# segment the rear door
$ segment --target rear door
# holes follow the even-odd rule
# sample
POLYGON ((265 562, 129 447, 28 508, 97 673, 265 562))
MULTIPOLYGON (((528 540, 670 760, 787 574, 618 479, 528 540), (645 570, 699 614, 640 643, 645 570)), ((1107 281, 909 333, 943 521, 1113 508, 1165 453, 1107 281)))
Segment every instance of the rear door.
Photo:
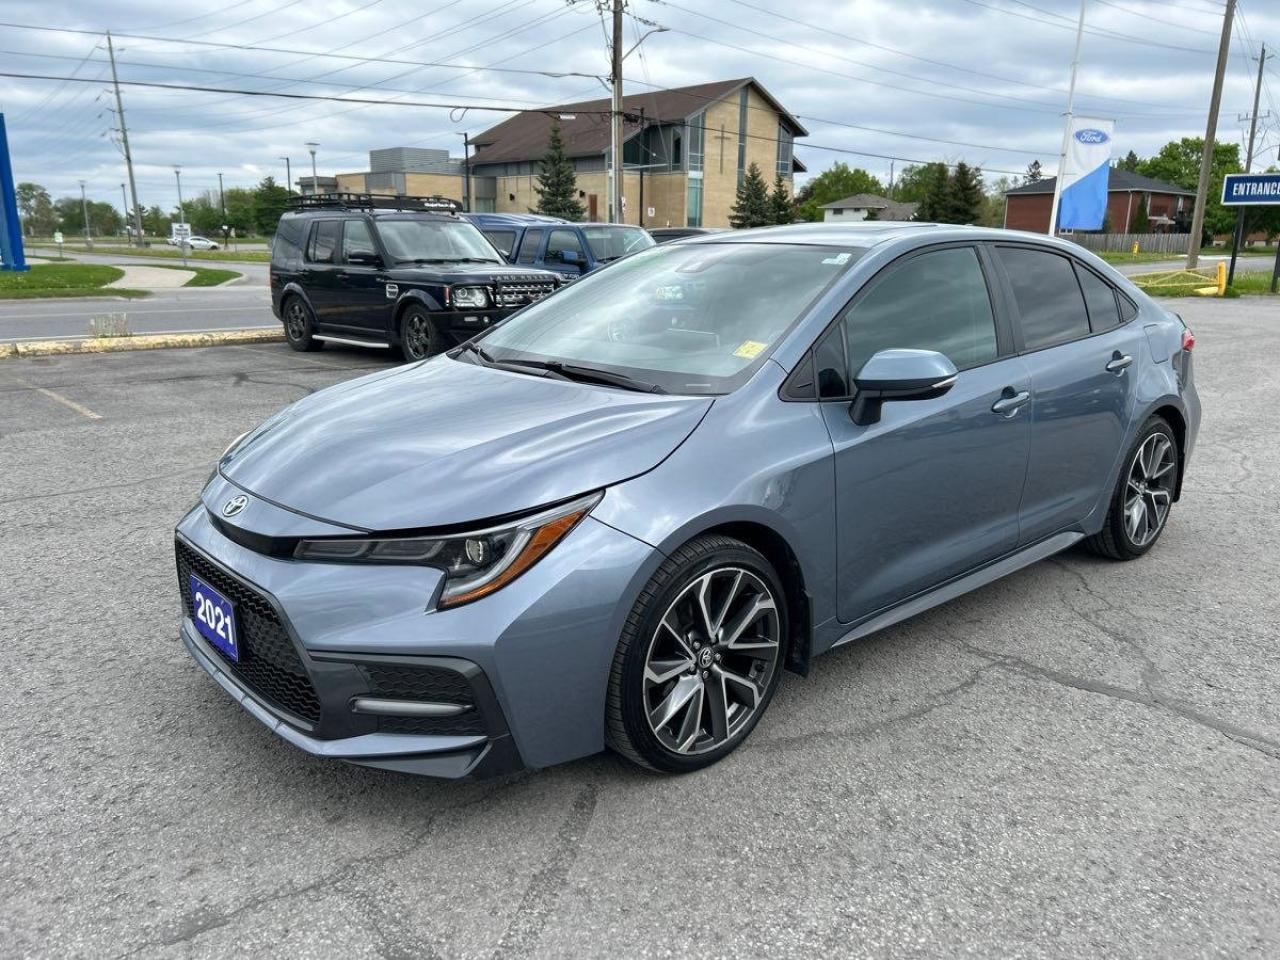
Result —
POLYGON ((567 277, 577 277, 584 271, 587 261, 587 254, 579 233, 575 228, 552 228, 547 241, 545 259, 545 267, 567 277), (565 263, 562 256, 566 251, 577 256, 577 263, 565 263))
POLYGON ((343 222, 338 219, 313 220, 305 251, 302 285, 310 301, 317 322, 323 326, 341 322, 341 303, 339 295, 339 269, 338 256, 343 222))
POLYGON ((986 255, 968 244, 931 248, 905 257, 885 269, 861 291, 834 326, 815 347, 815 368, 824 418, 834 445, 837 510, 839 619, 855 622, 1012 550, 1018 540, 1018 513, 1028 455, 1028 418, 1022 406, 1030 397, 1030 380, 1024 362, 1014 355, 1008 325, 992 296, 986 255), (879 423, 862 427, 851 420, 849 398, 855 374, 874 353, 889 348, 932 349, 946 354, 960 371, 952 389, 940 399, 885 402, 879 423))
POLYGON ((380 257, 368 223, 359 217, 343 221, 337 296, 340 304, 340 323, 364 335, 382 338, 387 335, 392 301, 386 296, 386 278, 381 263, 368 263, 368 256, 380 257))
POLYGON ((1014 335, 1031 375, 1032 389, 1030 455, 1021 515, 1021 543, 1031 543, 1079 524, 1094 508, 1108 488, 1111 471, 1120 456, 1134 398, 1132 386, 1144 344, 1142 330, 1135 324, 1121 323, 1117 290, 1090 269, 1068 255, 1032 246, 998 245, 994 249, 1015 308, 1014 335))

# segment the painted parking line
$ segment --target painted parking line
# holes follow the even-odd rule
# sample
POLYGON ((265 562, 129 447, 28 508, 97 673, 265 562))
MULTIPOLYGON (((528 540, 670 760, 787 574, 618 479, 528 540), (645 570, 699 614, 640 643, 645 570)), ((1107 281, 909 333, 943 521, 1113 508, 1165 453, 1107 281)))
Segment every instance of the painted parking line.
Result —
POLYGON ((21 385, 40 394, 90 420, 102 420, 102 416, 85 406, 55 391, 32 384, 21 377, 13 376, 14 380, 21 385))

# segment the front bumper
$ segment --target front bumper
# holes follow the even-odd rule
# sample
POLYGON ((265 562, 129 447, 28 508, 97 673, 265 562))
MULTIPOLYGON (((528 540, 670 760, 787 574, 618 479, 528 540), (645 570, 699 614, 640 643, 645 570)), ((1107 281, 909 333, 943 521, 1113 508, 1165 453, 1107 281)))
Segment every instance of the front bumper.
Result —
MULTIPOLYGON (((258 553, 221 533, 202 504, 185 517, 177 529, 178 551, 191 551, 203 564, 194 572, 231 577, 254 596, 236 598, 238 621, 242 604, 252 602, 252 615, 278 616, 277 654, 293 663, 293 682, 302 677, 314 691, 315 703, 250 675, 205 642, 191 622, 189 603, 185 605, 181 638, 195 660, 252 715, 290 743, 314 755, 379 767, 448 778, 491 776, 523 767, 542 767, 603 749, 604 705, 610 666, 626 613, 661 557, 651 547, 588 517, 546 557, 502 591, 473 604, 442 611, 427 608, 440 574, 426 568, 302 562, 258 553), (427 700, 453 699, 468 704, 470 725, 450 722, 420 730, 352 710, 355 699, 387 696, 376 680, 393 668, 419 672, 448 671, 445 696, 434 685, 427 700)), ((300 516, 265 506, 252 515, 261 535, 300 516)), ((217 490, 211 500, 221 502, 225 490, 217 490)))

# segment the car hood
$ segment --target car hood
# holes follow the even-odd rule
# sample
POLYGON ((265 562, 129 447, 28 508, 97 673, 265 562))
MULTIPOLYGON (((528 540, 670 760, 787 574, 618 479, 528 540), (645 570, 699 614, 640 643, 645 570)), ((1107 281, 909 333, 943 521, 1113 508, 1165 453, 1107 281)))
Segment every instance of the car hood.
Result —
POLYGON ((712 404, 712 398, 659 396, 485 368, 444 356, 334 386, 302 400, 268 420, 220 462, 221 474, 246 492, 311 517, 358 528, 385 531, 450 526, 522 512, 628 479, 653 469, 690 435, 712 404))
POLYGON ((402 264, 391 267, 389 274, 396 280, 403 282, 440 283, 493 282, 514 282, 547 281, 559 279, 556 273, 541 269, 516 266, 504 263, 470 263, 466 264, 413 265, 402 264))

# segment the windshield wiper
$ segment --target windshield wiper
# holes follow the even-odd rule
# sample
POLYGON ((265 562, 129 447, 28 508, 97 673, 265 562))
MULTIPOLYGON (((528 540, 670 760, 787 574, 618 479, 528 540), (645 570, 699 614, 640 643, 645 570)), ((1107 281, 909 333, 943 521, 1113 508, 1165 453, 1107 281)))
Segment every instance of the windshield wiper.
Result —
POLYGON ((592 367, 567 363, 556 360, 543 361, 525 360, 511 360, 504 363, 548 371, 570 380, 614 386, 639 392, 662 394, 667 392, 659 385, 623 374, 592 367))
POLYGON ((408 258, 397 260, 396 263, 437 264, 460 263, 502 263, 498 260, 474 257, 423 257, 421 258, 408 258))
POLYGON ((460 346, 459 350, 473 353, 479 357, 481 361, 487 364, 494 365, 498 363, 491 355, 475 342, 467 341, 460 346))

